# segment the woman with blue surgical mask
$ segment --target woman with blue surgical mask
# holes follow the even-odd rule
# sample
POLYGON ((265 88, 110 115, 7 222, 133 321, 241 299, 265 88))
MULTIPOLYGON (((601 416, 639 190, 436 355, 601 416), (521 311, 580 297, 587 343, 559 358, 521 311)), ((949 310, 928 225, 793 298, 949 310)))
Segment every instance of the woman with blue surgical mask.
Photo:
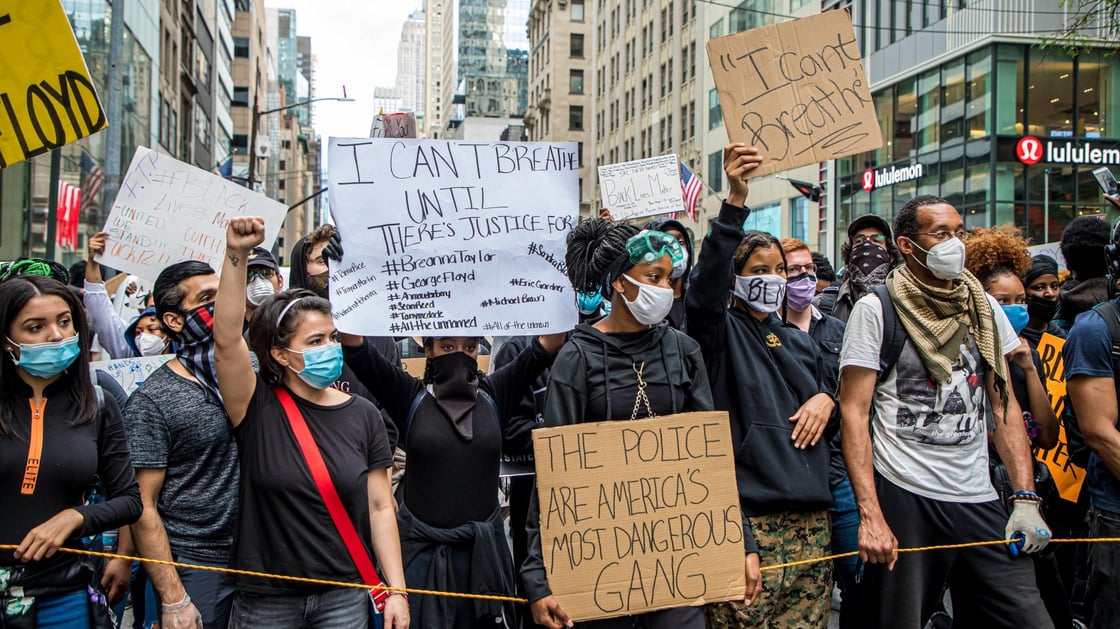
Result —
MULTIPOLYGON (((343 358, 329 303, 308 290, 285 291, 263 301, 253 314, 247 344, 242 332, 245 318, 247 270, 250 251, 264 240, 264 220, 254 217, 233 218, 227 229, 226 253, 213 314, 215 365, 222 401, 233 427, 240 454, 239 516, 229 565, 247 571, 307 576, 331 581, 366 582, 355 564, 376 562, 387 586, 403 589, 405 582, 396 516, 386 469, 393 460, 382 417, 373 403, 331 387, 341 374, 343 358), (315 468, 316 452, 336 493, 333 503, 309 470, 315 468), (343 542, 343 528, 355 534, 361 544, 343 542), (260 362, 259 374, 254 372, 250 359, 250 345, 260 362)), ((363 589, 333 588, 238 576, 230 627, 257 627, 265 624, 364 627, 370 620, 370 598, 363 589)), ((399 629, 409 626, 409 607, 404 594, 390 593, 384 607, 384 626, 399 629)))
MULTIPOLYGON (((602 294, 610 313, 592 323, 580 323, 557 356, 551 370, 543 413, 546 427, 609 420, 631 421, 683 412, 712 410, 712 401, 707 376, 697 343, 680 331, 664 323, 675 299, 670 283, 675 265, 684 261, 685 252, 678 239, 665 233, 593 218, 580 224, 568 235, 566 258, 569 279, 578 294, 602 294)), ((569 618, 552 594, 541 547, 539 502, 534 493, 526 523, 528 534, 528 557, 520 571, 535 623, 554 629, 567 625, 569 618)), ((686 607, 642 614, 632 619, 579 622, 579 628, 619 627, 623 622, 642 627, 677 627, 699 629, 705 627, 702 608, 686 607)))
POLYGON ((733 143, 724 149, 724 167, 730 186, 729 194, 702 245, 686 298, 688 333, 699 343, 708 369, 716 409, 729 411, 733 439, 740 444, 735 457, 739 496, 744 518, 746 599, 707 606, 708 627, 766 626, 790 623, 806 627, 827 627, 831 596, 831 562, 812 563, 763 574, 760 565, 825 557, 830 541, 829 508, 833 501, 829 483, 829 449, 824 434, 835 404, 820 376, 824 370, 818 346, 809 335, 782 320, 791 298, 786 257, 777 238, 765 232, 742 230, 747 217, 747 177, 764 159, 755 148, 733 143))

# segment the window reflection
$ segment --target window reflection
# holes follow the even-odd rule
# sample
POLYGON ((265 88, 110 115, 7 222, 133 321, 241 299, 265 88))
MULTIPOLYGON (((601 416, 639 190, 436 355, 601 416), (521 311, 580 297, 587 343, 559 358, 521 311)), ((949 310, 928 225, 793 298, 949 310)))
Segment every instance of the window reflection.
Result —
POLYGON ((1072 60, 1063 56, 1059 52, 1039 53, 1032 50, 1031 63, 1028 78, 1028 134, 1039 136, 1069 137, 1074 134, 1073 111, 1074 69, 1072 60))

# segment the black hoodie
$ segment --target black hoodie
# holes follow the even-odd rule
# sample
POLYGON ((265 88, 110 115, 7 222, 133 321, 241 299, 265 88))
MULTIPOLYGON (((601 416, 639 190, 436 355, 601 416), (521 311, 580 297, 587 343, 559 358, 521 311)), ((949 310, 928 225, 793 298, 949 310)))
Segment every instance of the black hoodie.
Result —
POLYGON ((794 426, 788 419, 811 397, 827 390, 820 378, 824 368, 817 343, 807 334, 772 315, 764 322, 745 312, 730 308, 728 292, 733 280, 733 254, 744 234, 742 227, 750 210, 724 204, 702 246, 686 298, 689 335, 700 343, 708 369, 716 408, 729 410, 733 437, 739 445, 736 455, 737 482, 745 518, 787 512, 809 512, 827 509, 833 504, 829 484, 829 461, 828 438, 800 451, 790 437, 794 426))

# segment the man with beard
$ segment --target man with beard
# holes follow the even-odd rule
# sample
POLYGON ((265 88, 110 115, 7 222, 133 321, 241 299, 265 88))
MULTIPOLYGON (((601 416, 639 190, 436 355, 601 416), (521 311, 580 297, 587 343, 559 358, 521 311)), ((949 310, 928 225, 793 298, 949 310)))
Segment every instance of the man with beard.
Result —
POLYGON ((843 282, 835 292, 828 288, 817 298, 814 304, 822 312, 846 322, 855 304, 874 287, 882 284, 887 274, 898 259, 898 251, 892 238, 891 230, 886 220, 876 215, 867 214, 852 221, 848 227, 848 240, 841 245, 840 255, 844 263, 845 277, 843 282))
MULTIPOLYGON (((213 305, 219 278, 210 265, 192 260, 170 265, 157 278, 153 291, 157 317, 177 348, 176 357, 155 371, 133 394, 124 408, 126 432, 144 507, 140 520, 132 526, 132 537, 139 555, 147 558, 219 567, 228 566, 238 495, 238 451, 218 391, 213 362, 213 305)), ((190 627, 223 628, 228 624, 234 590, 217 572, 185 570, 154 564, 144 564, 162 605, 161 626, 170 629, 190 627)))

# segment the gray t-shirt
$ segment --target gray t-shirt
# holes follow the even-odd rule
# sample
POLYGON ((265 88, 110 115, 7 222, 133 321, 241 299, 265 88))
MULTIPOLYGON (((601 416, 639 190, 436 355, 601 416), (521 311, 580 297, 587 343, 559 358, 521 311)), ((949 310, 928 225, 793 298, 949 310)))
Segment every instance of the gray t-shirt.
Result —
POLYGON ((173 554, 178 557, 222 564, 228 563, 238 502, 239 461, 237 448, 225 410, 196 383, 179 376, 166 365, 156 371, 133 393, 124 409, 124 419, 133 466, 138 469, 166 469, 166 477, 158 500, 158 510, 164 524, 173 554))

